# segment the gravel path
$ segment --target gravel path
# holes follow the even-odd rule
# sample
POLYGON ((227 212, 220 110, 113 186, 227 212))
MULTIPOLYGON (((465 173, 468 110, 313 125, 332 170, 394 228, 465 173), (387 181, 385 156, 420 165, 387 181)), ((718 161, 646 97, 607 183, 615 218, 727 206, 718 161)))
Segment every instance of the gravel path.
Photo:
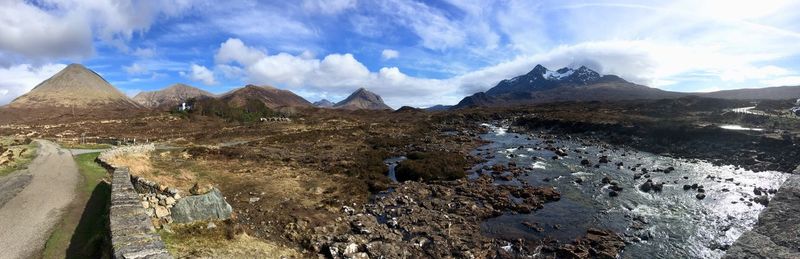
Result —
POLYGON ((0 258, 38 258, 43 249, 52 229, 60 220, 66 208, 76 196, 77 185, 80 181, 80 175, 76 165, 69 151, 60 148, 52 142, 41 140, 37 140, 39 147, 36 158, 32 162, 27 170, 15 175, 28 175, 32 176, 29 183, 19 191, 19 184, 0 185, 0 197, 7 196, 13 196, 0 209, 0 245, 3 249, 0 258), (17 188, 6 188, 13 185, 17 188), (14 197, 13 192, 18 192, 14 197))

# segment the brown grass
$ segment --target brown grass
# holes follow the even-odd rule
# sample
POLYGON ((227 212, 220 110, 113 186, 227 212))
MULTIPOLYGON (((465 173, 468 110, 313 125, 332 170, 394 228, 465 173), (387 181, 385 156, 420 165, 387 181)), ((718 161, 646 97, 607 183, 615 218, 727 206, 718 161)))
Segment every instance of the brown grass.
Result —
POLYGON ((160 232, 162 238, 166 241, 167 247, 172 256, 176 258, 280 258, 284 256, 288 258, 302 258, 301 253, 295 249, 284 246, 261 239, 254 238, 244 234, 236 236, 230 240, 226 232, 228 227, 225 222, 214 222, 218 227, 211 229, 206 228, 207 223, 202 222, 194 224, 176 226, 172 229, 172 233, 165 231, 160 232))

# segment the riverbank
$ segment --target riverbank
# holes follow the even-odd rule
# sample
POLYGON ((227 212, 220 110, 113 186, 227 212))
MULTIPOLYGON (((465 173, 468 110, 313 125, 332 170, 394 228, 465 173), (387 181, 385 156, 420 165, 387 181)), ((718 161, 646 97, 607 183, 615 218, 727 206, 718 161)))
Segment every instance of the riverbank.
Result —
POLYGON ((800 258, 800 213, 800 175, 795 175, 785 181, 766 209, 760 214, 758 222, 753 229, 743 234, 729 249, 725 257, 730 259, 741 258, 800 258))

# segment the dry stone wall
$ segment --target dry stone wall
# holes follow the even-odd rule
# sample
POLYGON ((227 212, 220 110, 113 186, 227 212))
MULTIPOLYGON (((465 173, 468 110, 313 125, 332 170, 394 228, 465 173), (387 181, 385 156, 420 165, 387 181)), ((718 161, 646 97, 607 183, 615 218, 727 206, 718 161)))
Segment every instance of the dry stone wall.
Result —
POLYGON ((155 258, 172 258, 169 254, 163 242, 151 222, 150 217, 146 215, 138 194, 132 185, 129 171, 125 168, 119 168, 114 170, 112 180, 111 204, 109 221, 111 234, 112 247, 115 258, 122 259, 155 258))
POLYGON ((226 219, 231 217, 233 210, 219 190, 215 188, 200 188, 196 185, 191 191, 193 195, 182 197, 178 190, 141 177, 131 175, 129 169, 113 164, 114 158, 134 154, 148 154, 156 150, 153 144, 145 145, 123 147, 107 151, 101 154, 98 159, 101 164, 114 172, 112 186, 111 227, 112 242, 115 258, 171 258, 167 251, 163 242, 155 231, 163 225, 173 223, 188 223, 199 220, 207 220, 226 219))
MULTIPOLYGON (((112 247, 114 258, 121 259, 137 259, 152 258, 157 259, 172 258, 168 252, 164 243, 157 233, 150 216, 144 208, 143 203, 128 169, 114 165, 110 161, 110 157, 133 150, 129 148, 120 148, 105 152, 98 157, 98 161, 105 167, 112 170, 112 181, 111 202, 109 220, 112 247)), ((135 149, 142 149, 142 147, 135 147, 135 149)), ((152 147, 144 147, 145 150, 152 147)))

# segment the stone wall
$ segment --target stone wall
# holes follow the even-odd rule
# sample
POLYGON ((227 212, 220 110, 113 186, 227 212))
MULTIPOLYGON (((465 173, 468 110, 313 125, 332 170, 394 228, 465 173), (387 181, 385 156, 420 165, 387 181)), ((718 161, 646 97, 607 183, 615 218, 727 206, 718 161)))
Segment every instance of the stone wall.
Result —
POLYGON ((172 258, 169 254, 163 242, 153 226, 149 217, 145 212, 138 193, 134 190, 129 171, 125 168, 118 168, 113 171, 110 214, 109 220, 111 235, 111 240, 114 257, 121 259, 152 258, 172 258))
POLYGON ((112 247, 114 258, 121 259, 154 258, 172 258, 168 252, 164 243, 157 233, 150 216, 143 206, 142 195, 137 192, 137 188, 143 188, 142 184, 135 184, 128 169, 108 162, 111 157, 128 152, 138 152, 154 150, 154 146, 125 147, 103 152, 98 158, 98 162, 106 168, 112 171, 112 180, 111 203, 109 221, 112 247))
MULTIPOLYGON (((724 258, 800 258, 800 175, 793 175, 784 182, 765 210, 760 214, 756 226, 751 230, 743 234, 729 249, 724 258)), ((797 169, 794 174, 800 173, 797 169)))
POLYGON ((173 222, 171 210, 178 200, 182 198, 177 189, 166 186, 153 181, 150 181, 144 178, 135 176, 132 175, 130 180, 141 201, 141 205, 144 209, 146 214, 151 217, 154 225, 159 228, 165 224, 168 224, 173 222))

